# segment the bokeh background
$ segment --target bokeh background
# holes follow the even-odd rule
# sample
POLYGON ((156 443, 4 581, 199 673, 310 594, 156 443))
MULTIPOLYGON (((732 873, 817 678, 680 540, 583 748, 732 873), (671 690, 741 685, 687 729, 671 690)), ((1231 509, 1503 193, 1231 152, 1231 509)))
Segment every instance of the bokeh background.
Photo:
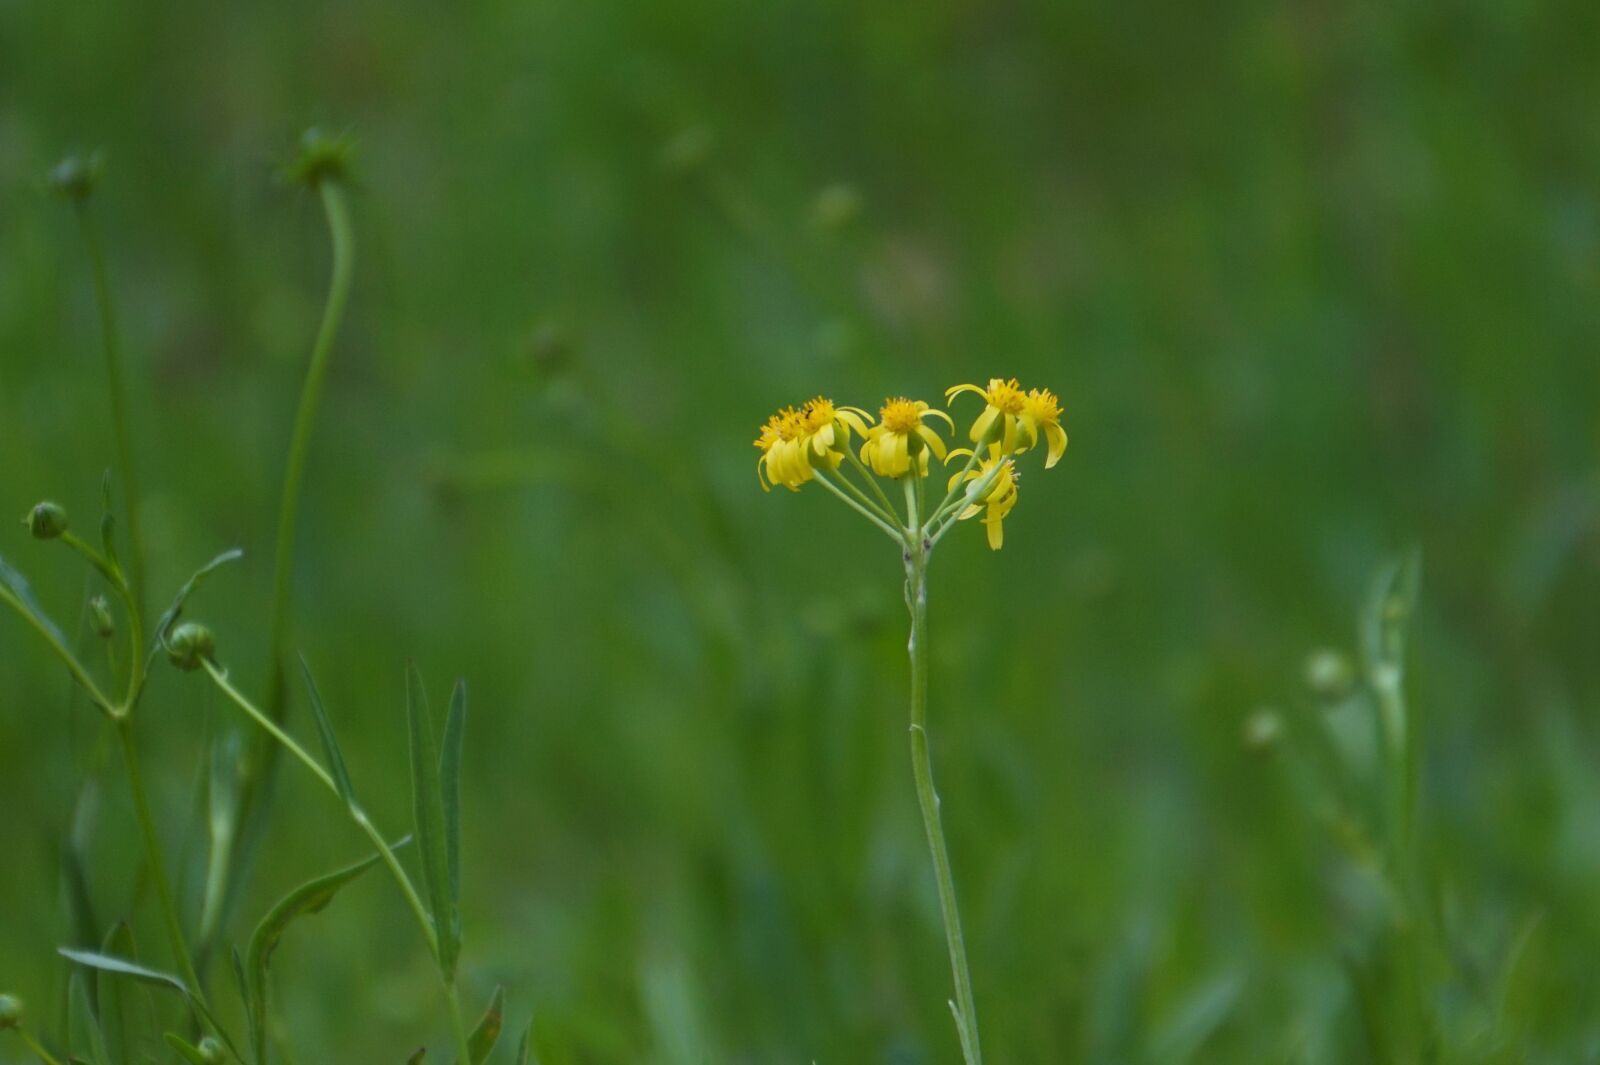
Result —
MULTIPOLYGON (((1357 1009, 1339 849, 1299 796, 1292 762, 1243 741, 1250 715, 1270 706, 1294 732, 1319 713, 1301 678, 1314 647, 1354 650, 1357 613, 1378 565, 1414 545, 1425 559, 1409 689, 1424 723, 1423 838, 1457 945, 1441 1000, 1454 1045, 1518 1061, 1592 1061, 1600 1051, 1600 734, 1600 374, 1600 14, 1588 3, 1085 5, 1042 2, 820 3, 34 3, 0 3, 0 512, 54 497, 88 525, 113 453, 87 263, 72 217, 41 177, 68 150, 103 148, 107 171, 95 200, 124 321, 153 588, 161 595, 223 546, 247 551, 194 602, 243 687, 263 690, 275 503, 292 413, 326 283, 328 246, 316 200, 277 179, 305 126, 349 131, 359 143, 358 274, 316 437, 300 531, 294 621, 380 825, 407 819, 402 666, 469 680, 465 974, 469 1001, 508 984, 515 1021, 535 1012, 545 1062, 956 1062, 946 962, 907 762, 900 561, 875 532, 820 491, 761 493, 749 440, 770 409, 820 392, 865 406, 1001 373, 1060 392, 1073 445, 1054 471, 1029 467, 1002 553, 967 528, 947 540, 933 566, 933 744, 992 1062, 1378 1061, 1357 1009)), ((0 616, 0 980, 50 1017, 62 980, 61 841, 86 772, 96 905, 134 918, 150 961, 164 958, 116 768, 95 769, 95 720, 27 628, 0 616)), ((280 956, 282 1018, 304 1060, 397 1060, 443 1036, 435 980, 392 886, 370 877, 293 935, 280 956)), ((161 670, 139 729, 192 906, 198 762, 208 737, 241 724, 199 679, 161 670)), ((234 935, 291 885, 363 852, 320 794, 289 766, 234 935)), ((0 548, 68 625, 91 587, 72 559, 2 523, 0 548)))

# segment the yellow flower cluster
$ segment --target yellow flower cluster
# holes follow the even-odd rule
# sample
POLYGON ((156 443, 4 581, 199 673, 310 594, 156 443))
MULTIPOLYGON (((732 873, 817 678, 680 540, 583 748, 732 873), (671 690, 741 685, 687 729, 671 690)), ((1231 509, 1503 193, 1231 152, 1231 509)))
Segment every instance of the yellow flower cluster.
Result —
POLYGON ((1068 444, 1057 396, 1047 389, 1023 390, 1016 379, 991 378, 986 387, 965 383, 946 390, 947 404, 968 391, 984 397, 985 405, 967 431, 973 447, 951 451, 932 420, 942 420, 952 435, 958 431, 950 416, 922 401, 901 397, 886 400, 876 418, 860 408, 838 406, 821 395, 799 407, 784 407, 766 420, 753 444, 759 449, 758 476, 764 490, 775 484, 794 490, 819 476, 838 496, 885 527, 936 538, 950 522, 982 515, 991 547, 998 549, 1003 541, 1002 522, 1016 504, 1019 479, 1012 458, 1045 443, 1045 468, 1054 467, 1068 444), (910 499, 921 500, 920 480, 929 474, 930 455, 946 462, 965 457, 966 465, 949 479, 945 501, 919 516, 910 499), (903 523, 872 476, 901 480, 916 472, 916 492, 907 483, 908 521, 903 523), (870 496, 841 467, 847 460, 874 495, 870 496))

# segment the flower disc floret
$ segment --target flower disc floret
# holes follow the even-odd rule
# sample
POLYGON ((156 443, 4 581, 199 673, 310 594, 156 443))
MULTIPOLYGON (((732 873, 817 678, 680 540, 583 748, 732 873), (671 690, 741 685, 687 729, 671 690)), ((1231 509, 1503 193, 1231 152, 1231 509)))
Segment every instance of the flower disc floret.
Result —
POLYGON ((953 428, 948 415, 919 400, 893 398, 886 401, 880 410, 878 424, 870 429, 861 451, 861 459, 878 475, 896 478, 907 475, 915 465, 918 476, 927 475, 929 451, 943 460, 947 451, 945 443, 935 430, 925 423, 931 417, 943 418, 953 428))
POLYGON ((765 490, 775 483, 794 490, 814 477, 816 469, 836 469, 844 457, 852 432, 866 436, 871 419, 866 412, 854 407, 838 407, 829 399, 819 396, 798 408, 786 407, 771 416, 753 443, 762 453, 758 461, 758 475, 765 490))
POLYGON ((1057 396, 1048 389, 1031 389, 1023 399, 1021 412, 1018 417, 1020 431, 1027 438, 1027 448, 1035 447, 1040 431, 1044 433, 1047 444, 1045 468, 1051 468, 1057 463, 1067 447, 1068 437, 1058 422, 1062 413, 1057 396))

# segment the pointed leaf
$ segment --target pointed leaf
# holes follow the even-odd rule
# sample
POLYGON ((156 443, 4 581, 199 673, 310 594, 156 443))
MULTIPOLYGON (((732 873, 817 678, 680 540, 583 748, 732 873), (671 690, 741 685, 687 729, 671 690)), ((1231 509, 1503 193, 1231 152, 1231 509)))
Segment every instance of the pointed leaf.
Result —
POLYGON ((193 994, 181 979, 171 974, 148 968, 125 959, 96 952, 58 947, 58 953, 74 963, 94 970, 124 977, 154 986, 174 991, 183 996, 194 1011, 208 1023, 232 1050, 232 1044, 225 1031, 216 1022, 201 1000, 193 994))
POLYGON ((460 912, 460 770, 463 748, 466 711, 466 690, 464 681, 458 681, 453 691, 445 728, 440 759, 440 786, 445 828, 445 838, 448 866, 450 905, 448 929, 441 929, 441 936, 448 934, 450 941, 450 956, 459 955, 461 935, 460 912))
POLYGON ((225 564, 235 561, 243 556, 243 550, 235 548, 221 553, 194 573, 179 590, 169 608, 160 617, 154 629, 154 643, 148 656, 152 662, 162 649, 167 634, 180 617, 187 600, 211 573, 225 564))
POLYGON ((216 930, 229 894, 228 888, 242 776, 240 770, 242 738, 236 731, 217 738, 208 752, 207 824, 209 841, 206 876, 200 927, 202 940, 209 940, 216 930))
POLYGON ((532 1053, 533 1021, 531 1017, 519 1040, 518 1046, 514 1060, 514 1065, 538 1065, 537 1055, 532 1053))
POLYGON ((265 1065, 265 1034, 259 1019, 264 1012, 264 1004, 261 997, 255 990, 247 974, 244 957, 236 946, 231 949, 232 966, 240 999, 244 1006, 248 1040, 254 1055, 253 1060, 260 1065, 265 1065))
POLYGON ((448 932, 452 908, 449 892, 449 874, 444 811, 440 795, 439 760, 425 691, 415 664, 410 664, 407 673, 407 717, 410 741, 415 826, 438 946, 437 960, 442 973, 453 976, 455 959, 451 951, 451 937, 448 932))
POLYGON ((43 630, 47 636, 63 649, 69 645, 61 630, 48 615, 36 599, 29 583, 20 571, 11 566, 4 558, 0 556, 0 596, 12 599, 14 607, 26 614, 35 625, 43 630))
POLYGON ((313 714, 321 739, 328 765, 340 795, 348 805, 354 806, 356 802, 352 781, 324 704, 306 659, 302 653, 300 660, 313 714))
POLYGON ((193 1065, 212 1065, 197 1047, 190 1044, 173 1032, 167 1032, 164 1036, 166 1043, 193 1065))
MULTIPOLYGON (((114 1065, 120 1065, 133 1059, 129 1015, 138 1005, 131 994, 132 989, 103 971, 99 976, 97 991, 98 1016, 107 1051, 106 1060, 114 1065)), ((105 936, 102 952, 108 955, 136 956, 131 930, 125 921, 118 921, 105 936)))
POLYGON ((503 986, 497 986, 483 1015, 469 1037, 468 1046, 470 1057, 470 1065, 482 1065, 494 1048, 503 1029, 505 995, 503 986))
MULTIPOLYGON (((272 954, 288 926, 298 917, 318 913, 327 907, 339 890, 379 862, 382 856, 374 854, 354 864, 304 883, 284 897, 259 923, 250 940, 246 956, 247 974, 253 979, 257 994, 264 998, 264 977, 272 954)), ((397 848, 408 842, 404 838, 393 846, 397 848)))

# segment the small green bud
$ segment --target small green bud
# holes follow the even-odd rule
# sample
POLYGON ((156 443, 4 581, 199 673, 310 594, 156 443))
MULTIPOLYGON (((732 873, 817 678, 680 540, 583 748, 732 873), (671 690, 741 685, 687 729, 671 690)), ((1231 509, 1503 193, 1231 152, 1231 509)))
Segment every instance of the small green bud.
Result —
POLYGON ((8 994, 0 994, 0 1030, 16 1028, 21 1025, 24 1015, 24 1009, 22 1001, 14 995, 8 994))
POLYGON ((44 540, 56 539, 66 532, 69 524, 65 510, 56 503, 45 501, 35 505, 23 521, 35 539, 44 540))
POLYGON ((179 669, 188 672, 199 668, 202 662, 214 658, 215 642, 211 629, 197 622, 186 622, 173 629, 165 642, 170 662, 179 669))
POLYGON ((209 1065, 220 1065, 224 1060, 223 1048, 217 1039, 211 1036, 206 1036, 200 1042, 197 1049, 201 1058, 209 1065))
POLYGON ((815 225, 826 230, 842 230, 859 217, 862 207, 862 197, 854 186, 844 183, 835 183, 822 188, 812 205, 812 218, 815 225))
POLYGON ((103 156, 97 151, 86 155, 69 155, 50 170, 46 180, 52 190, 75 203, 81 203, 88 199, 99 179, 103 166, 103 156))
POLYGON ((346 134, 332 135, 317 127, 311 127, 302 136, 298 153, 285 169, 285 176, 290 182, 315 187, 325 180, 349 181, 355 142, 346 134))
POLYGON ((1264 708, 1253 713, 1247 720, 1244 727, 1243 737, 1246 747, 1255 752, 1265 753, 1273 749, 1280 743, 1283 733, 1283 725, 1281 717, 1273 710, 1264 708))
POLYGON ((1304 669, 1305 683, 1318 698, 1330 702, 1337 702, 1349 694, 1354 684, 1354 670, 1348 658, 1337 650, 1323 648, 1315 651, 1307 657, 1304 669))
POLYGON ((89 600, 89 606, 91 622, 97 635, 104 639, 111 639, 116 634, 116 625, 108 601, 104 595, 96 595, 89 600))

